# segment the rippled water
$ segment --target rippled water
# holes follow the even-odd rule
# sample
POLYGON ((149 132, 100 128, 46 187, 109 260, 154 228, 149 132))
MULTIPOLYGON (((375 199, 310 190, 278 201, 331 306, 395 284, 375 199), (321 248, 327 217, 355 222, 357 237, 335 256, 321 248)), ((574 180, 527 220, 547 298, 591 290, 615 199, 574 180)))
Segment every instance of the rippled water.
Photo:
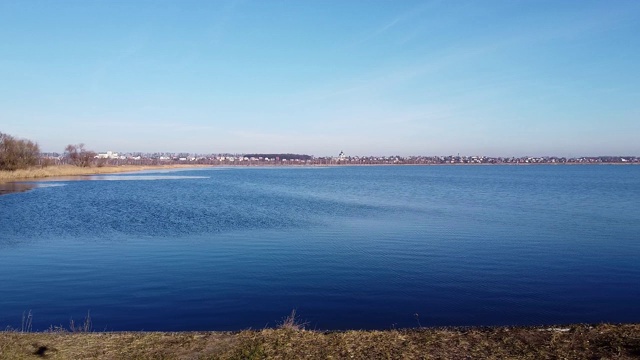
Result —
POLYGON ((102 176, 80 181, 53 181, 29 191, 0 196, 0 326, 19 327, 23 311, 32 310, 36 330, 67 323, 70 317, 79 320, 90 310, 96 330, 218 330, 271 327, 294 308, 315 329, 412 327, 417 326, 527 324, 640 321, 640 166, 392 166, 388 167, 275 168, 230 168, 102 176))

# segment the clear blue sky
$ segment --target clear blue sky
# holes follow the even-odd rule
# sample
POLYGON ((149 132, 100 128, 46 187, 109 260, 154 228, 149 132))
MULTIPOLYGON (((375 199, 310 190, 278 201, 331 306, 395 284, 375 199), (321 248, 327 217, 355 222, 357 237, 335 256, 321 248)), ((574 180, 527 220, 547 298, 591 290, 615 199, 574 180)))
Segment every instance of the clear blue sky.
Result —
POLYGON ((180 1, 92 0, 64 1, 0 0, 0 131, 39 142, 44 151, 62 151, 66 144, 82 142, 95 151, 285 152, 335 156, 341 149, 349 155, 562 155, 640 155, 640 1, 454 1, 368 1, 350 0, 328 1, 180 1))

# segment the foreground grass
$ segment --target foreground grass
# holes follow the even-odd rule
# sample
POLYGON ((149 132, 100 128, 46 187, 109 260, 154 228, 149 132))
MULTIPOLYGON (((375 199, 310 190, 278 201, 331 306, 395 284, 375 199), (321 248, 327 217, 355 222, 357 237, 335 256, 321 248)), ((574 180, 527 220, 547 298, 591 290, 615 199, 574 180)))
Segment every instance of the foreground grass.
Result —
POLYGON ((41 168, 34 168, 11 171, 4 170, 0 171, 0 182, 55 177, 79 176, 88 175, 115 173, 130 172, 146 170, 181 168, 189 168, 199 166, 197 165, 188 165, 172 164, 170 165, 129 165, 115 166, 93 167, 79 167, 71 165, 64 165, 52 166, 41 168))
POLYGON ((300 358, 321 359, 632 359, 640 357, 640 324, 615 325, 601 324, 597 325, 575 325, 564 328, 506 328, 422 329, 375 331, 351 331, 329 332, 298 330, 294 328, 266 329, 258 331, 224 332, 190 332, 170 333, 148 332, 98 333, 28 333, 8 332, 0 333, 0 359, 243 359, 296 359, 300 358))

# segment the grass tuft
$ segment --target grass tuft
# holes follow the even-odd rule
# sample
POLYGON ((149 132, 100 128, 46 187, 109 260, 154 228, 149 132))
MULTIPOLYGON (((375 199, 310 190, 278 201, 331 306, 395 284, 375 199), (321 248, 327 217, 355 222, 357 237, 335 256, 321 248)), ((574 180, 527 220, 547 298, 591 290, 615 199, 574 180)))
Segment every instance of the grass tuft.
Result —
POLYGON ((296 313, 296 309, 293 309, 289 315, 283 318, 281 322, 277 325, 279 329, 292 330, 298 331, 300 330, 304 330, 308 323, 308 322, 303 321, 298 317, 296 313))
POLYGON ((32 331, 33 316, 31 310, 27 311, 29 312, 23 312, 21 324, 21 333, 28 333, 32 331))
POLYGON ((81 324, 76 324, 74 320, 70 319, 69 329, 71 332, 78 333, 86 333, 91 332, 93 331, 92 322, 90 314, 90 311, 88 311, 86 316, 84 320, 81 324))

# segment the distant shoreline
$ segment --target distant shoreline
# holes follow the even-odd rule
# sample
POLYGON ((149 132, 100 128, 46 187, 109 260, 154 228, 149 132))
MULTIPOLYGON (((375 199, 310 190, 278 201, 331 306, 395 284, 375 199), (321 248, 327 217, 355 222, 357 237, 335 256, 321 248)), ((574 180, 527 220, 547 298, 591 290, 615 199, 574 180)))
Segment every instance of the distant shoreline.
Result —
POLYGON ((595 166, 609 165, 617 166, 640 165, 639 163, 629 163, 449 163, 427 164, 361 164, 345 163, 323 164, 271 164, 267 163, 253 164, 222 164, 218 165, 202 164, 174 164, 152 165, 126 165, 95 167, 79 167, 71 165, 55 165, 47 167, 10 171, 0 171, 0 195, 30 190, 34 187, 22 182, 39 181, 46 179, 63 179, 73 177, 135 172, 153 170, 189 169, 204 168, 231 167, 246 168, 251 167, 255 168, 264 167, 287 167, 291 168, 310 167, 347 167, 402 166, 542 166, 546 165, 555 166, 595 166))

